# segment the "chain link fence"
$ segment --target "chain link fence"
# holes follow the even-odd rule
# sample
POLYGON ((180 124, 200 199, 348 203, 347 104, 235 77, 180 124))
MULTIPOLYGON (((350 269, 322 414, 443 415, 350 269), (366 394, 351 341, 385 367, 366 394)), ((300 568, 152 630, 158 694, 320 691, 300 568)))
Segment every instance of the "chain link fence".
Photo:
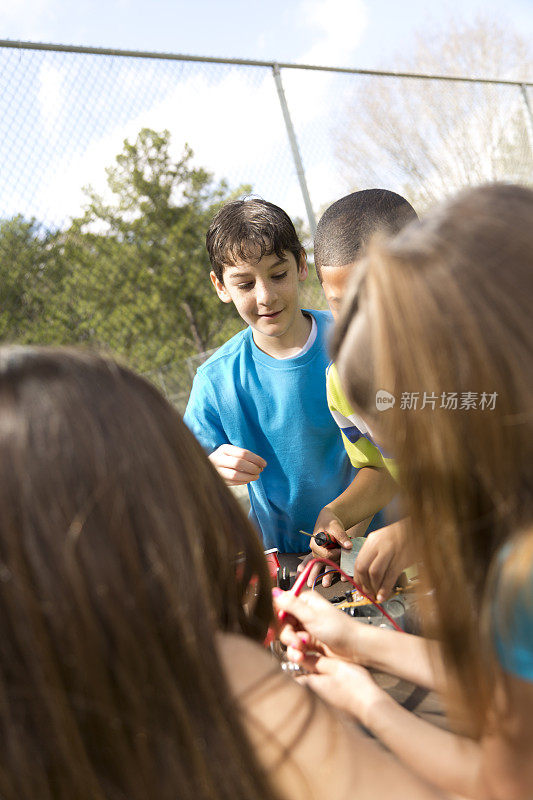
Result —
MULTIPOLYGON (((41 343, 82 343, 110 349, 156 382, 176 405, 183 409, 197 364, 242 325, 231 309, 220 305, 211 288, 203 237, 212 214, 228 198, 253 193, 282 206, 296 222, 310 254, 315 219, 327 205, 349 191, 379 185, 404 193, 419 211, 461 187, 493 180, 533 182, 533 86, 532 82, 461 79, 224 60, 5 42, 0 43, 0 249, 1 291, 0 340, 41 343)), ((324 301, 315 278, 304 292, 303 305, 324 308, 324 301)))

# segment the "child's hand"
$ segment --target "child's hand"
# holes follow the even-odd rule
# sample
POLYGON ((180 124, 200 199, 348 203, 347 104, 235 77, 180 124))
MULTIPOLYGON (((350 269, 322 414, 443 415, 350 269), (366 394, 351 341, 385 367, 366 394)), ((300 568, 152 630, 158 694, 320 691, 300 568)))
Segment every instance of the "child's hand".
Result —
POLYGON ((304 662, 305 669, 312 673, 298 678, 298 682, 306 684, 325 700, 345 712, 351 713, 367 728, 371 727, 372 712, 384 701, 388 700, 383 690, 379 688, 366 668, 340 659, 321 656, 307 658, 304 662))
MULTIPOLYGON (((331 575, 327 574, 322 579, 322 585, 326 588, 331 585, 333 575, 335 574, 332 567, 326 566, 322 563, 316 563, 311 569, 307 581, 307 587, 312 588, 317 577, 326 570, 331 571, 331 575)), ((340 549, 325 550, 324 548, 317 548, 326 553, 325 557, 332 561, 340 562, 340 549)), ((310 552, 300 563, 297 568, 297 572, 302 572, 309 562, 318 556, 313 552, 310 552)))
MULTIPOLYGON (((352 548, 352 542, 346 531, 342 521, 329 506, 325 506, 320 512, 314 526, 313 535, 323 531, 327 533, 337 540, 339 546, 349 550, 352 548)), ((311 548, 316 555, 322 557, 327 557, 328 551, 324 548, 317 545, 313 537, 311 540, 311 548)))
MULTIPOLYGON (((346 532, 343 524, 339 517, 326 505, 320 512, 314 527, 313 533, 316 534, 322 531, 327 533, 339 542, 339 546, 349 550, 352 546, 352 543, 346 532)), ((298 572, 302 570, 311 558, 318 557, 326 558, 336 561, 340 560, 340 549, 327 549, 318 545, 315 539, 311 537, 310 542, 311 552, 310 556, 303 560, 298 567, 298 572)), ((308 578, 307 585, 312 587, 317 576, 324 571, 324 566, 319 564, 312 568, 308 578)), ((322 580, 322 586, 327 587, 331 586, 332 575, 327 574, 322 580)))
POLYGON ((341 611, 335 608, 316 592, 304 592, 298 597, 292 591, 283 592, 276 587, 271 591, 276 612, 283 610, 286 614, 279 636, 280 640, 287 646, 287 655, 290 660, 299 664, 307 658, 309 653, 356 660, 359 638, 366 633, 366 627, 357 623, 341 611))
POLYGON ((368 627, 351 619, 315 592, 306 592, 296 597, 292 591, 283 592, 275 587, 272 591, 275 611, 284 611, 287 615, 279 635, 280 640, 287 646, 287 656, 292 662, 300 664, 311 674, 297 679, 308 685, 329 702, 357 716, 363 724, 368 725, 370 710, 386 696, 376 684, 367 670, 360 663, 359 651, 365 647, 364 642, 367 637, 368 627))
POLYGON ((208 456, 209 458, 227 485, 231 486, 244 485, 256 480, 268 463, 262 457, 242 448, 229 444, 223 444, 208 456))
POLYGON ((405 521, 400 521, 377 531, 370 533, 356 558, 354 568, 354 580, 361 585, 364 591, 381 603, 388 598, 400 573, 407 567, 414 563, 415 559, 408 542, 405 521))
MULTIPOLYGON (((346 531, 342 521, 329 506, 325 506, 320 512, 314 527, 313 534, 316 534, 322 531, 329 534, 338 542, 340 547, 348 550, 352 548, 352 542, 346 531)), ((327 557, 328 550, 318 545, 313 537, 311 540, 311 548, 315 555, 322 557, 327 557)))

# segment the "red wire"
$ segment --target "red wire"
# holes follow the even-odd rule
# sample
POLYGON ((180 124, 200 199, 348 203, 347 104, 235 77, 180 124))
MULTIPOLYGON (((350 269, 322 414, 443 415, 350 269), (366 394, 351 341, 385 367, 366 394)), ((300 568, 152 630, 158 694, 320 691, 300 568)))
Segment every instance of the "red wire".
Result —
MULTIPOLYGON (((397 631, 403 632, 401 628, 385 610, 382 606, 365 593, 359 585, 346 573, 341 569, 337 563, 327 558, 318 557, 313 559, 308 563, 295 582, 291 590, 296 597, 300 594, 306 582, 311 570, 316 563, 321 563, 332 567, 347 579, 361 595, 379 609, 397 631)), ((286 612, 282 609, 278 614, 278 619, 283 620, 286 616, 286 612)))

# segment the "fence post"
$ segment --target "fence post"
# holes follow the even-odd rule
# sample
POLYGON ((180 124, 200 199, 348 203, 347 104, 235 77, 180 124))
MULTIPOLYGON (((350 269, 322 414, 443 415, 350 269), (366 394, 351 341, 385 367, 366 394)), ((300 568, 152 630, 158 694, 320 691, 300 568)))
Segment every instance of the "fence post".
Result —
POLYGON ((278 64, 274 64, 272 68, 274 79, 276 86, 288 136, 294 162, 307 214, 311 235, 314 237, 316 230, 316 220, 312 206, 302 162, 296 137, 282 83, 280 69, 278 64))
POLYGON ((523 103, 526 129, 528 134, 530 146, 533 155, 533 112, 530 104, 526 86, 521 83, 520 88, 523 103))

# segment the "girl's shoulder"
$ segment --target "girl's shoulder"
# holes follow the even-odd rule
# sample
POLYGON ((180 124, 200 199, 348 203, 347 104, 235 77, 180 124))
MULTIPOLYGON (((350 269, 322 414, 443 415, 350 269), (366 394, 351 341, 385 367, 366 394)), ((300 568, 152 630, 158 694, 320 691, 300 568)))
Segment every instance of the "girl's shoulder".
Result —
POLYGON ((240 635, 220 633, 218 637, 218 650, 228 683, 242 714, 243 723, 261 763, 267 772, 274 788, 285 800, 321 800, 325 797, 342 799, 356 796, 361 800, 372 800, 380 794, 396 792, 398 785, 405 787, 405 796, 423 799, 436 796, 364 734, 354 722, 342 717, 309 689, 283 673, 277 660, 269 651, 240 635))

